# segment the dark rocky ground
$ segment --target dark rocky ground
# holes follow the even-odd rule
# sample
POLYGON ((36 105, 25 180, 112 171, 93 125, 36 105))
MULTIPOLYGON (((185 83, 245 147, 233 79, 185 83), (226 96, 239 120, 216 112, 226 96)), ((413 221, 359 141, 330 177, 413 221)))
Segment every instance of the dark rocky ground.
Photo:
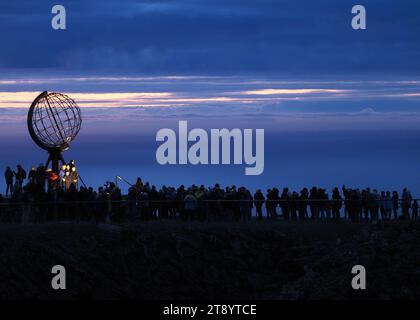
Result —
POLYGON ((349 299, 420 299, 420 225, 407 222, 401 222, 375 226, 366 224, 307 222, 303 223, 273 222, 227 223, 198 223, 158 222, 126 226, 61 223, 25 226, 0 225, 0 299, 40 298, 45 299, 91 298, 98 299, 139 298, 144 299, 349 299), (51 267, 57 264, 65 265, 67 272, 67 290, 59 292, 51 289, 51 267), (367 291, 354 291, 351 287, 351 267, 357 264, 365 265, 367 272, 367 291))

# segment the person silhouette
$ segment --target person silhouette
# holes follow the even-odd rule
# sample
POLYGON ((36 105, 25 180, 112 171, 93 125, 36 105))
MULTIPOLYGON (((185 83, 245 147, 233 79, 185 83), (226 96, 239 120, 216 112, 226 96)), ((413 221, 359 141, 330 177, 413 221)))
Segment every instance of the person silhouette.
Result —
POLYGON ((386 220, 390 220, 391 219, 391 215, 393 207, 393 203, 390 191, 387 191, 385 197, 384 203, 385 217, 386 220))
POLYGON ((21 165, 17 165, 17 171, 15 172, 13 172, 16 178, 16 181, 19 187, 21 187, 23 186, 23 182, 26 178, 27 177, 26 172, 21 165))
POLYGON ((397 220, 398 218, 399 201, 399 197, 397 191, 393 191, 392 196, 393 208, 394 220, 397 220))
POLYGON ((291 220, 297 220, 297 214, 298 206, 299 196, 297 192, 293 191, 289 199, 289 209, 291 220))
POLYGON ((379 216, 380 200, 380 196, 377 190, 375 188, 372 193, 372 219, 373 221, 377 221, 379 216))
POLYGON ((402 215, 403 219, 409 219, 409 210, 411 203, 412 198, 410 192, 406 189, 408 188, 404 188, 402 194, 401 205, 402 211, 402 215))
POLYGON ((286 186, 286 188, 284 188, 280 198, 280 206, 285 220, 289 220, 290 214, 290 199, 289 190, 286 186))
POLYGON ((363 209, 365 223, 369 221, 369 216, 371 212, 371 203, 372 201, 370 192, 370 188, 367 188, 362 191, 362 195, 363 209))
POLYGON ((29 172, 28 177, 29 183, 36 183, 36 170, 34 166, 32 166, 30 171, 29 172))
POLYGON ((418 204, 417 200, 414 200, 412 206, 412 219, 413 221, 417 221, 418 217, 419 204, 418 204))
POLYGON ((271 213, 272 215, 272 210, 271 208, 273 204, 273 196, 272 191, 271 189, 267 189, 266 196, 266 203, 265 201, 266 209, 266 215, 267 219, 268 219, 272 218, 271 213))
POLYGON ((328 211, 328 195, 326 194, 326 190, 321 188, 322 189, 318 189, 318 193, 319 199, 318 203, 319 205, 319 213, 321 220, 323 220, 327 218, 329 218, 328 211))
POLYGON ((134 186, 138 192, 141 192, 143 189, 143 183, 141 178, 139 177, 138 176, 136 182, 134 186))
POLYGON ((13 196, 13 184, 14 174, 10 167, 7 167, 5 172, 4 174, 6 182, 6 198, 10 192, 10 196, 13 196))
POLYGON ((299 197, 298 209, 299 217, 300 220, 304 220, 308 216, 307 209, 309 194, 308 190, 306 187, 301 190, 299 197))
POLYGON ((262 209, 265 199, 265 198, 263 194, 259 188, 254 195, 254 203, 256 208, 257 216, 258 220, 262 220, 262 209))
POLYGON ((332 194, 331 203, 332 201, 332 213, 333 219, 339 219, 340 217, 340 210, 342 206, 342 198, 339 192, 339 190, 337 187, 333 189, 332 194))
POLYGON ((76 169, 77 168, 73 166, 71 169, 70 177, 71 181, 71 183, 75 185, 76 189, 78 188, 78 183, 79 177, 78 173, 76 169))
POLYGON ((380 208, 381 219, 384 220, 386 219, 386 213, 385 206, 386 196, 385 191, 381 191, 379 198, 379 210, 380 208))
POLYGON ((67 170, 67 166, 63 164, 61 168, 59 173, 60 185, 61 188, 65 188, 66 174, 67 170))

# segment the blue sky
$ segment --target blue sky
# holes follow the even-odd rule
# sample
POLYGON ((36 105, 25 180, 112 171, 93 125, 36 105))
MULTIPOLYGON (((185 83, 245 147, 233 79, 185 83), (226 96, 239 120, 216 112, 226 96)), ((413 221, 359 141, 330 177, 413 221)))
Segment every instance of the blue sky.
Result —
POLYGON ((419 3, 414 1, 368 0, 361 2, 367 9, 367 30, 355 31, 351 27, 353 1, 265 0, 110 0, 65 0, 60 2, 67 10, 67 31, 58 31, 51 29, 51 9, 57 2, 44 0, 0 1, 0 27, 4 44, 0 53, 0 94, 0 107, 26 107, 38 90, 63 91, 72 94, 83 107, 96 106, 110 107, 147 106, 253 106, 285 111, 304 110, 315 112, 331 111, 356 112, 369 108, 379 111, 416 111, 420 92, 420 43, 418 35, 420 31, 419 3), (86 96, 92 93, 109 94, 100 96, 86 96))
POLYGON ((261 0, 130 0, 123 1, 75 0, 60 1, 67 11, 67 31, 58 31, 51 29, 51 9, 57 2, 45 0, 12 2, 0 0, 0 29, 4 38, 0 59, 0 107, 26 107, 39 90, 62 91, 73 95, 83 107, 96 106, 108 107, 145 106, 163 107, 212 106, 250 106, 278 111, 341 112, 356 112, 369 108, 378 111, 417 111, 417 103, 420 96, 420 43, 418 35, 420 31, 419 3, 413 1, 369 0, 361 2, 367 9, 367 30, 355 31, 351 27, 353 1, 261 0), (86 96, 93 93, 103 94, 86 96))
POLYGON ((420 47, 418 36, 420 29, 419 17, 420 3, 409 0, 365 0, 360 3, 366 6, 368 19, 368 30, 356 32, 351 27, 351 9, 355 2, 346 0, 335 1, 289 0, 135 0, 116 1, 82 0, 60 1, 67 9, 67 31, 61 32, 52 30, 50 23, 52 16, 50 12, 56 1, 38 0, 2 1, 0 3, 0 27, 4 44, 0 53, 0 69, 11 73, 30 70, 49 73, 68 72, 127 74, 213 74, 222 75, 243 74, 306 75, 343 75, 355 78, 362 74, 387 74, 417 75, 420 65, 418 54, 420 47))

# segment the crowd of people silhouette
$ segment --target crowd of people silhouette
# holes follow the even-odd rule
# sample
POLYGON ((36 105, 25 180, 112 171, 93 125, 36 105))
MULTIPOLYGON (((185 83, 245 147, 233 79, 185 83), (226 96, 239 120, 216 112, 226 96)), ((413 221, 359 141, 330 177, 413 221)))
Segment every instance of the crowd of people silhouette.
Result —
POLYGON ((78 186, 78 176, 74 161, 67 165, 63 165, 58 175, 40 165, 32 168, 28 175, 20 164, 15 171, 7 167, 4 174, 6 185, 5 198, 0 193, 0 221, 42 221, 58 219, 132 221, 138 219, 144 220, 157 219, 172 219, 208 221, 226 220, 249 221, 254 215, 257 220, 281 218, 285 220, 337 220, 342 219, 357 222, 387 220, 418 220, 418 203, 405 187, 400 196, 397 191, 377 191, 376 189, 334 188, 330 196, 326 189, 316 187, 304 188, 299 192, 285 188, 281 191, 277 188, 268 189, 265 194, 259 189, 253 195, 248 188, 232 186, 222 188, 219 184, 209 187, 192 185, 188 188, 182 185, 177 188, 169 186, 163 186, 159 189, 140 178, 130 187, 127 195, 123 196, 117 183, 109 182, 95 191, 92 187, 78 186))

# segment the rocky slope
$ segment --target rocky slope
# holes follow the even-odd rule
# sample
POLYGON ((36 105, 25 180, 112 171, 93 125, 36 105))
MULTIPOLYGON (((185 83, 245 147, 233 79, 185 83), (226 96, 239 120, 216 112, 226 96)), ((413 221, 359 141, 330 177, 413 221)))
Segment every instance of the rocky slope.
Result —
POLYGON ((157 221, 129 226, 62 223, 24 226, 0 225, 0 299, 38 298, 43 299, 62 299, 83 298, 106 299, 132 298, 149 299, 332 299, 420 299, 420 232, 419 224, 401 222, 375 226, 346 223, 294 222, 206 223, 161 222, 157 221), (351 288, 351 268, 358 263, 366 267, 367 273, 367 290, 357 292, 351 288), (67 273, 67 290, 56 291, 51 288, 51 267, 58 264, 65 266, 67 273))

